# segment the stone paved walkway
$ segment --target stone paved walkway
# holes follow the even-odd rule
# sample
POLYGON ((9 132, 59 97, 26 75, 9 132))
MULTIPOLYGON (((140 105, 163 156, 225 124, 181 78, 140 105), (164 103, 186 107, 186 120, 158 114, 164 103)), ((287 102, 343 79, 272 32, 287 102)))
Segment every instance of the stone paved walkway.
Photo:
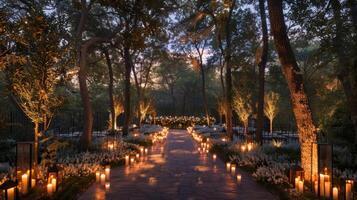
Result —
POLYGON ((99 200, 103 199, 118 200, 216 200, 232 199, 247 200, 258 200, 256 199, 269 200, 278 199, 254 181, 249 174, 239 171, 236 172, 242 174, 242 181, 239 185, 234 176, 226 172, 224 163, 218 160, 213 161, 210 154, 199 154, 196 145, 191 137, 186 131, 180 130, 171 130, 169 134, 165 145, 159 144, 151 148, 145 161, 130 167, 123 167, 112 169, 110 181, 111 186, 109 190, 105 190, 103 186, 97 183, 92 185, 79 199, 84 200, 99 200))

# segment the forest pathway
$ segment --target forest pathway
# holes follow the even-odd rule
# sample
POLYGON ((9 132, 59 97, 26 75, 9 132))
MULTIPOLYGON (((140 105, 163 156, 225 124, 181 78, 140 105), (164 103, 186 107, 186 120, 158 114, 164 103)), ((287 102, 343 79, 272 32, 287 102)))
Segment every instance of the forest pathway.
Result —
POLYGON ((224 163, 217 159, 215 162, 210 154, 200 154, 197 150, 197 146, 189 134, 184 130, 170 130, 165 144, 157 144, 150 149, 149 153, 144 162, 141 162, 133 166, 129 166, 112 169, 110 180, 111 185, 109 190, 105 190, 103 185, 95 183, 78 199, 85 200, 102 200, 100 199, 120 200, 206 200, 210 199, 215 200, 234 199, 243 200, 268 200, 279 199, 255 182, 250 175, 239 170, 237 172, 242 174, 242 180, 239 185, 235 177, 226 172, 224 163))

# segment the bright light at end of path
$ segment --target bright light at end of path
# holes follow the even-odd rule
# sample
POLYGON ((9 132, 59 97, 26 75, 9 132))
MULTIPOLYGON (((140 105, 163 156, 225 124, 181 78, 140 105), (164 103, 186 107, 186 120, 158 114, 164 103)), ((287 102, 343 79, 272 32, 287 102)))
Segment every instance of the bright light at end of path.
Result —
POLYGON ((240 184, 242 179, 242 175, 240 174, 237 175, 237 180, 238 184, 240 184))

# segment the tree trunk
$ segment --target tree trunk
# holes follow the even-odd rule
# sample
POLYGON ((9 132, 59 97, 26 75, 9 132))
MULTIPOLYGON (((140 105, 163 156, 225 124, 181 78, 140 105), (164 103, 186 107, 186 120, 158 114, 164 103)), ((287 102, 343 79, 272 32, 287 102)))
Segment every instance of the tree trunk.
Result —
POLYGON ((140 106, 141 96, 141 92, 140 83, 139 83, 137 75, 135 70, 135 66, 132 66, 132 69, 134 77, 135 84, 136 88, 137 96, 137 111, 139 122, 139 127, 141 127, 141 110, 140 106))
POLYGON ((247 126, 248 126, 246 121, 245 123, 244 121, 244 135, 247 136, 247 126))
POLYGON ((233 133, 232 112, 232 101, 233 95, 232 86, 232 82, 231 61, 231 22, 232 15, 235 5, 235 1, 233 1, 229 11, 229 14, 225 29, 226 29, 226 52, 225 56, 226 70, 225 79, 226 77, 226 94, 225 98, 226 100, 225 104, 226 108, 226 122, 227 134, 230 140, 233 141, 233 133))
POLYGON ((108 40, 105 38, 93 37, 82 44, 80 49, 79 70, 78 77, 79 81, 80 93, 82 101, 84 112, 84 123, 83 132, 81 136, 81 143, 83 150, 87 150, 91 143, 92 139, 93 114, 92 107, 90 99, 89 92, 87 85, 87 54, 88 48, 89 48, 93 45, 99 42, 102 42, 108 40))
POLYGON ((230 63, 228 60, 226 68, 226 104, 225 102, 226 110, 226 122, 227 134, 231 141, 233 140, 233 133, 232 114, 232 87, 231 68, 230 63))
POLYGON ((39 134, 39 122, 34 122, 34 146, 33 148, 34 152, 33 153, 34 159, 33 161, 34 165, 35 177, 37 174, 38 159, 39 149, 39 142, 38 138, 39 134))
MULTIPOLYGON (((331 4, 333 11, 334 17, 334 21, 336 24, 336 28, 335 32, 336 34, 333 43, 333 49, 338 59, 338 64, 336 67, 337 77, 341 83, 343 88, 344 93, 346 96, 347 101, 347 106, 349 109, 352 121, 354 128, 355 135, 353 147, 357 148, 357 94, 357 60, 355 55, 354 60, 355 61, 351 61, 350 56, 345 53, 346 52, 345 48, 343 44, 344 43, 343 39, 344 35, 343 25, 341 17, 341 5, 339 0, 332 0, 331 4)), ((357 9, 352 0, 351 3, 351 9, 352 21, 354 22, 354 26, 357 30, 356 20, 356 17, 352 10, 355 9, 355 13, 357 9)))
POLYGON ((183 93, 183 98, 182 103, 183 101, 181 111, 181 115, 184 115, 185 114, 186 106, 186 101, 187 93, 187 89, 185 86, 184 95, 183 93))
POLYGON ((130 87, 131 69, 132 69, 130 52, 128 47, 125 47, 124 50, 125 71, 125 79, 124 84, 125 82, 124 97, 124 120, 123 131, 123 135, 128 135, 129 131, 129 127, 131 111, 130 106, 130 87))
POLYGON ((82 146, 86 151, 91 143, 92 135, 93 117, 93 113, 89 95, 89 93, 87 85, 87 71, 86 67, 87 51, 87 45, 83 44, 81 48, 80 57, 80 66, 78 78, 79 78, 80 93, 82 101, 84 112, 84 123, 83 132, 81 138, 81 142, 82 146))
POLYGON ((264 130, 264 103, 265 81, 265 70, 267 61, 268 47, 268 34, 266 18, 265 7, 265 1, 263 0, 259 0, 259 7, 262 26, 262 32, 263 36, 262 39, 263 43, 262 48, 262 54, 260 60, 258 64, 259 68, 259 76, 258 81, 259 79, 258 100, 258 104, 257 123, 257 128, 256 132, 257 142, 262 145, 262 133, 264 130))
POLYGON ((225 92, 227 91, 225 91, 224 76, 224 66, 223 64, 220 68, 220 79, 222 90, 222 96, 225 97, 225 92))
POLYGON ((109 101, 111 116, 111 125, 113 133, 116 127, 116 113, 115 113, 113 89, 114 81, 113 70, 111 60, 109 56, 109 54, 108 50, 104 50, 104 54, 106 59, 108 69, 109 81, 108 89, 109 101))
POLYGON ((209 126, 210 124, 209 114, 208 107, 207 99, 206 95, 205 78, 205 74, 202 62, 202 60, 199 61, 201 62, 200 65, 201 81, 202 81, 201 84, 202 82, 201 88, 203 97, 204 109, 206 116, 207 125, 209 126))
POLYGON ((270 132, 272 135, 273 131, 273 119, 270 119, 270 132))
POLYGON ((305 173, 305 177, 307 181, 311 181, 311 153, 312 143, 316 142, 317 140, 316 128, 314 124, 308 98, 304 90, 304 87, 302 73, 297 64, 292 48, 291 48, 289 39, 287 35, 286 27, 283 14, 282 0, 268 0, 268 5, 270 18, 271 30, 274 37, 274 41, 285 78, 287 81, 290 93, 293 110, 297 125, 299 135, 299 139, 301 147, 301 163, 305 173))

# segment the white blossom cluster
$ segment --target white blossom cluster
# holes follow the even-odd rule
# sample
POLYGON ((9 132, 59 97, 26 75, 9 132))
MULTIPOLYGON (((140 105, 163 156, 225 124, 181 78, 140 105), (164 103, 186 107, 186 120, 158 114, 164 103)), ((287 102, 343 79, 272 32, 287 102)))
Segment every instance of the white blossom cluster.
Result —
MULTIPOLYGON (((207 123, 206 118, 206 117, 185 116, 158 116, 156 120, 157 124, 161 125, 162 126, 166 126, 172 128, 182 128, 190 126, 197 124, 198 125, 203 125, 207 123)), ((215 121, 216 120, 212 117, 210 117, 210 122, 214 123, 215 121)))
POLYGON ((159 132, 153 133, 151 136, 152 141, 153 143, 158 142, 163 142, 167 137, 169 130, 169 128, 165 127, 159 132))
MULTIPOLYGON (((118 148, 112 151, 105 151, 85 152, 63 156, 57 160, 57 164, 61 170, 64 179, 73 176, 86 176, 95 174, 95 172, 101 169, 104 164, 114 163, 118 163, 123 160, 126 154, 131 154, 134 149, 139 149, 138 145, 126 143, 122 143, 118 148)), ((38 172, 38 177, 37 177, 40 182, 46 180, 47 171, 47 167, 44 165, 40 165, 38 172)))
POLYGON ((285 168, 282 164, 274 162, 273 164, 271 163, 270 165, 258 167, 256 171, 253 173, 253 177, 254 177, 259 181, 275 185, 282 185, 289 184, 289 180, 287 176, 285 174, 285 168))

